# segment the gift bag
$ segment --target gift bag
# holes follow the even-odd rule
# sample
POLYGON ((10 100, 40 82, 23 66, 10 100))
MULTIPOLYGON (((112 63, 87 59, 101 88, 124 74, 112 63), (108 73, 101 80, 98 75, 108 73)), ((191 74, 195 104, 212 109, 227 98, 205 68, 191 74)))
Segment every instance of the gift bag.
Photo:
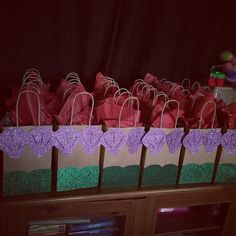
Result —
POLYGON ((189 89, 191 86, 191 82, 189 78, 186 77, 182 80, 181 85, 182 86, 187 89, 189 89), (185 85, 187 81, 187 83, 189 84, 185 85))
POLYGON ((104 76, 99 72, 96 76, 94 88, 94 91, 95 101, 99 101, 107 97, 108 97, 112 96, 117 89, 119 89, 119 85, 115 82, 115 80, 107 76, 104 76))
MULTIPOLYGON (((6 101, 5 104, 8 111, 10 111, 10 115, 12 126, 16 126, 16 103, 18 98, 18 94, 22 91, 29 91, 27 90, 33 91, 38 94, 40 101, 40 123, 44 125, 52 125, 52 117, 49 111, 47 102, 46 100, 51 98, 45 84, 44 83, 39 75, 31 72, 26 72, 23 78, 22 85, 12 94, 11 98, 6 101)), ((36 106, 37 108, 37 98, 31 93, 25 93, 24 96, 21 96, 19 105, 18 109, 18 113, 19 123, 23 126, 34 125, 38 125, 37 116, 38 116, 36 106)))
MULTIPOLYGON (((103 100, 95 107, 95 118, 97 123, 101 123, 106 125, 108 121, 109 122, 111 123, 112 121, 117 124, 117 122, 119 118, 120 109, 121 109, 123 103, 127 98, 124 93, 129 94, 131 93, 127 92, 123 92, 122 94, 117 97, 110 97, 103 100)), ((132 108, 129 106, 124 106, 123 109, 123 115, 124 113, 126 115, 122 117, 122 122, 126 121, 130 123, 134 123, 135 115, 138 115, 138 120, 139 120, 141 112, 137 110, 137 113, 134 113, 132 108)), ((107 125, 110 126, 114 126, 112 125, 107 125)))
POLYGON ((66 78, 61 80, 60 83, 57 88, 56 93, 58 97, 62 100, 64 95, 65 95, 65 92, 71 91, 79 85, 82 87, 81 90, 85 91, 77 73, 73 72, 71 72, 67 74, 66 78))
POLYGON ((16 107, 16 127, 6 127, 0 135, 0 148, 3 152, 3 192, 4 196, 46 192, 50 191, 51 187, 51 151, 53 144, 53 133, 51 125, 41 125, 41 113, 40 100, 39 96, 36 92, 28 90, 20 92, 17 98, 16 107), (31 113, 30 116, 34 116, 36 112, 34 111, 37 107, 37 118, 38 126, 19 126, 19 120, 21 120, 19 116, 19 105, 21 98, 24 94, 28 98, 24 100, 26 102, 25 107, 25 116, 30 115, 27 113, 31 113), (34 95, 37 99, 37 102, 33 99, 34 95), (27 112, 27 107, 31 108, 27 112))
POLYGON ((40 89, 44 87, 45 86, 39 73, 40 72, 36 72, 35 69, 31 68, 33 69, 28 69, 23 76, 22 80, 22 84, 20 86, 18 85, 14 85, 10 86, 11 88, 11 97, 5 101, 5 105, 8 110, 10 111, 11 109, 15 110, 17 97, 19 92, 26 89, 28 90, 32 90, 38 93, 38 94, 40 93, 40 89))
MULTIPOLYGON (((58 113, 55 117, 58 124, 60 124, 69 125, 72 107, 71 106, 73 102, 74 98, 78 93, 86 91, 82 83, 78 81, 72 81, 63 80, 67 83, 69 83, 63 93, 63 95, 59 96, 59 98, 62 102, 60 111, 58 113)), ((83 94, 77 98, 76 102, 81 104, 79 105, 81 106, 76 106, 72 109, 74 109, 74 114, 72 115, 76 115, 83 110, 84 107, 88 107, 89 99, 89 97, 85 94, 83 94)), ((86 120, 86 124, 88 123, 86 120)))
POLYGON ((221 155, 220 160, 218 167, 215 181, 218 182, 235 182, 236 180, 236 130, 234 129, 229 129, 222 137, 221 144, 223 148, 221 155))
MULTIPOLYGON (((181 144, 182 138, 184 134, 183 128, 176 128, 179 115, 179 103, 175 100, 168 100, 164 105, 161 111, 160 120, 160 128, 150 128, 149 132, 143 137, 142 142, 146 147, 147 151, 145 159, 144 170, 142 182, 142 186, 168 185, 175 185, 177 180, 178 166, 180 151, 181 144), (175 103, 177 106, 175 118, 171 123, 169 121, 166 125, 164 124, 165 120, 164 112, 166 108, 169 103, 175 103)), ((165 115, 169 115, 168 113, 165 115)))
POLYGON ((120 109, 119 116, 118 120, 114 121, 106 122, 107 125, 112 126, 103 134, 101 143, 105 148, 103 171, 102 180, 102 187, 105 188, 136 186, 138 185, 139 172, 140 168, 141 148, 142 145, 141 140, 144 134, 144 127, 137 127, 140 118, 139 105, 139 100, 135 97, 130 97, 125 100, 120 109), (124 113, 124 107, 126 103, 131 100, 136 101, 137 103, 137 109, 133 109, 134 116, 133 122, 128 122, 125 116, 130 114, 124 113))
POLYGON ((215 181, 218 182, 235 182, 236 180, 236 126, 236 102, 220 107, 220 116, 222 119, 223 124, 224 122, 224 126, 228 128, 228 130, 223 136, 221 142, 221 144, 223 148, 219 164, 215 181))
POLYGON ((217 149, 221 142, 222 133, 221 135, 221 129, 213 129, 216 116, 216 105, 214 101, 209 101, 204 104, 201 110, 200 118, 199 123, 199 129, 190 129, 189 133, 185 136, 183 140, 183 144, 186 149, 182 166, 180 179, 179 183, 181 184, 200 183, 204 183, 211 182, 214 168, 217 149), (208 105, 213 105, 214 111, 212 119, 207 121, 212 123, 211 129, 206 128, 202 130, 203 116, 204 112, 205 114, 206 108, 210 109, 208 105))
MULTIPOLYGON (((58 156, 58 164, 57 187, 57 191, 64 191, 78 189, 95 187, 98 186, 99 167, 100 145, 100 140, 103 133, 101 129, 101 125, 92 125, 92 118, 94 107, 94 98, 90 93, 86 92, 78 92, 73 98, 71 109, 70 121, 70 125, 60 125, 58 130, 55 133, 55 146, 59 149, 58 156), (83 113, 81 119, 80 114, 82 113, 74 114, 76 100, 77 98, 85 95, 92 98, 92 103, 91 110, 88 109, 86 110, 89 116, 89 120, 83 113), (81 124, 88 123, 88 125, 72 125, 76 118, 81 124)), ((84 106, 80 102, 76 104, 77 107, 84 106)))
POLYGON ((144 81, 149 84, 155 87, 158 87, 159 85, 159 81, 157 77, 149 73, 146 73, 145 78, 144 76, 144 81))

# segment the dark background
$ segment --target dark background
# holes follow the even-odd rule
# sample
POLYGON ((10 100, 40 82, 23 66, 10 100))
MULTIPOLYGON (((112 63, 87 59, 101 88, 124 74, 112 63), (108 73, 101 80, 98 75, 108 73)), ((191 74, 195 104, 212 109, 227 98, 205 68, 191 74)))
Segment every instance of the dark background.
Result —
POLYGON ((169 80, 180 81, 186 76, 194 80, 201 80, 206 76, 211 65, 219 63, 218 56, 222 50, 228 49, 236 53, 236 0, 217 1, 203 0, 87 0, 80 1, 76 0, 54 1, 50 0, 10 1, 0 1, 0 72, 1 86, 0 90, 1 112, 4 99, 9 95, 8 85, 21 82, 22 75, 27 68, 34 67, 39 69, 43 78, 57 82, 71 71, 77 71, 86 88, 91 89, 93 85, 95 74, 99 71, 114 78, 122 86, 129 86, 134 79, 142 78, 148 71, 161 78, 166 76, 169 80))

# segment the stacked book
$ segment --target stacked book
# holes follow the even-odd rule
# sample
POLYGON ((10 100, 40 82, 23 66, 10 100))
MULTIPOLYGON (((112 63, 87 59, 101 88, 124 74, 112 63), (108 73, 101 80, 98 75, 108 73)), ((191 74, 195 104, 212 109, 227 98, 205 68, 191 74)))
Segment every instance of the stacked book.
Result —
POLYGON ((94 236, 110 236, 117 235, 117 234, 119 230, 117 226, 115 218, 111 217, 107 218, 104 217, 100 218, 88 218, 87 222, 73 224, 69 224, 68 227, 67 231, 67 235, 72 236, 85 236, 89 235, 94 236))
POLYGON ((54 219, 50 220, 34 221, 30 222, 28 232, 28 236, 86 236, 118 236, 123 235, 124 225, 120 227, 119 219, 124 217, 116 216, 118 217, 97 217, 89 218, 91 217, 86 218, 64 219, 54 219))
POLYGON ((36 225, 38 224, 34 225, 30 225, 29 228, 28 235, 31 236, 64 236, 65 234, 66 229, 66 225, 64 224, 46 225, 40 224, 36 225))

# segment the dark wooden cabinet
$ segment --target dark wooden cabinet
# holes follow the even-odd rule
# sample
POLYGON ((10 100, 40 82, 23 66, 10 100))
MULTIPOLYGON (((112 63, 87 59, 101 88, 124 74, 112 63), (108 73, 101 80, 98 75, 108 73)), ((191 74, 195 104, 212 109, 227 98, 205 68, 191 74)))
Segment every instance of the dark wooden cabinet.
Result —
POLYGON ((176 235, 180 234, 187 235, 204 234, 217 235, 221 235, 224 223, 229 206, 226 202, 221 204, 217 204, 194 206, 167 208, 159 208, 157 214, 157 218, 155 230, 155 235, 176 235))
POLYGON ((12 199, 2 199, 0 206, 0 236, 26 235, 29 223, 40 221, 63 220, 77 219, 87 217, 117 217, 121 219, 121 231, 124 236, 144 236, 153 235, 180 236, 211 235, 236 236, 236 185, 215 185, 213 186, 191 187, 182 187, 170 189, 129 191, 121 192, 85 194, 79 195, 74 193, 66 196, 41 196, 32 198, 12 199))

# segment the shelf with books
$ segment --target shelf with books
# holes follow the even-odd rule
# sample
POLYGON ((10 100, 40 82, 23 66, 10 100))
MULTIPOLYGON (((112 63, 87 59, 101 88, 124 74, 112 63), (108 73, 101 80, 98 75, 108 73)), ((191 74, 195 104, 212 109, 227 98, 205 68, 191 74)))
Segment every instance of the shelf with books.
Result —
POLYGON ((84 236, 88 235, 99 236, 103 235, 104 236, 120 236, 124 235, 125 224, 126 218, 125 216, 108 216, 106 217, 95 217, 77 218, 59 219, 43 220, 33 221, 29 222, 28 231, 28 236, 84 236))

